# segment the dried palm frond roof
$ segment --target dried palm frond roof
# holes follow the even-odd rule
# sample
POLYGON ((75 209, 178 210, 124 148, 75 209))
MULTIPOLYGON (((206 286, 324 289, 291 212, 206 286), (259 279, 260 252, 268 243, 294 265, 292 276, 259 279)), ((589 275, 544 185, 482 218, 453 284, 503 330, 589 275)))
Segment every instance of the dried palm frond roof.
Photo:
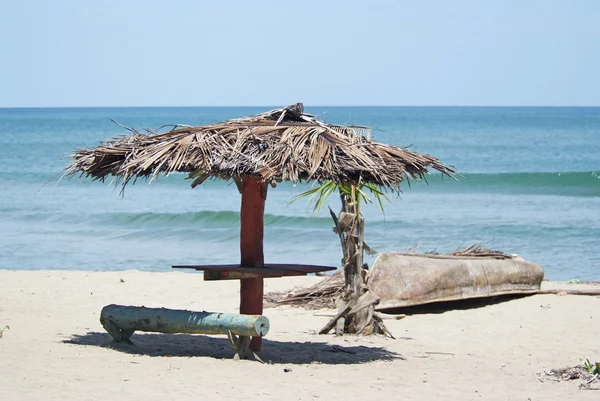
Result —
POLYGON ((134 134, 104 143, 92 149, 79 149, 72 155, 73 161, 66 167, 65 176, 79 175, 102 180, 109 176, 113 176, 124 185, 140 177, 154 178, 161 173, 185 172, 195 179, 192 187, 211 177, 227 179, 250 175, 262 177, 265 182, 316 180, 329 180, 343 184, 371 183, 397 190, 405 178, 416 180, 421 179, 431 168, 449 176, 455 175, 454 169, 439 162, 437 158, 404 149, 371 141, 369 127, 332 125, 319 121, 312 115, 304 113, 302 102, 297 104, 249 117, 234 119, 225 122, 199 127, 177 126, 169 132, 144 134, 127 127, 134 134))

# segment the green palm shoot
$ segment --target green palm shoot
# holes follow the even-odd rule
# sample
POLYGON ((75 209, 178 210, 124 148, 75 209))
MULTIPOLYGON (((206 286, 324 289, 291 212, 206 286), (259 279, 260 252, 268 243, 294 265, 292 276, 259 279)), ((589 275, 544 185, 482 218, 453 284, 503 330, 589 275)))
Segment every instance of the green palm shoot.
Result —
POLYGON ((293 197, 290 203, 308 197, 309 204, 313 204, 313 212, 318 215, 332 193, 337 192, 343 196, 347 196, 349 200, 357 205, 357 211, 359 215, 361 202, 366 204, 373 203, 374 198, 384 214, 384 201, 391 202, 381 188, 374 184, 366 183, 362 183, 358 185, 340 184, 329 181, 322 181, 316 186, 300 194, 293 197))

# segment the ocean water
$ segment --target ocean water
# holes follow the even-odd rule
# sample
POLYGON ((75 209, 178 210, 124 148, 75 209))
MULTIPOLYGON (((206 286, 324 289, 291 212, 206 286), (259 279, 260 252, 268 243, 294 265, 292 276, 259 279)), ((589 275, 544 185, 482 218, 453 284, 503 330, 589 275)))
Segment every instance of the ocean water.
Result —
MULTIPOLYGON (((462 174, 458 181, 432 174, 427 181, 404 186, 402 194, 385 205, 385 215, 375 206, 366 206, 366 241, 378 251, 404 251, 414 247, 421 251, 448 252, 477 242, 538 263, 545 267, 546 277, 553 280, 600 280, 600 108, 364 107, 307 107, 307 111, 331 123, 367 125, 373 127, 373 139, 437 156, 462 174)), ((234 184, 214 180, 192 190, 184 174, 174 174, 149 184, 142 182, 127 187, 124 198, 111 184, 79 179, 57 181, 72 149, 91 146, 125 133, 109 119, 140 129, 178 123, 200 125, 265 111, 271 108, 144 108, 0 109, 0 269, 128 270, 170 271, 173 264, 236 263, 239 258, 239 195, 234 184)), ((293 196, 311 187, 284 183, 269 191, 265 214, 265 261, 339 265, 342 254, 327 211, 315 216, 304 200, 289 204, 293 196)), ((335 196, 329 201, 334 210, 340 206, 335 196)))

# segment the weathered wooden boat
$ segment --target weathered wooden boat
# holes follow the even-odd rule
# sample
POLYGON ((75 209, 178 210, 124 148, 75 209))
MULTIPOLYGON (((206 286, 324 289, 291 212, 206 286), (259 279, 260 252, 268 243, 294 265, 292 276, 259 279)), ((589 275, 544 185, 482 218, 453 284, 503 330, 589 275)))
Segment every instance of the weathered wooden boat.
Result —
POLYGON ((512 294, 533 294, 538 292, 544 275, 543 267, 534 263, 525 261, 517 256, 501 259, 486 257, 476 257, 396 253, 380 253, 368 274, 368 286, 371 292, 381 299, 376 309, 398 308, 438 302, 462 300, 512 294))

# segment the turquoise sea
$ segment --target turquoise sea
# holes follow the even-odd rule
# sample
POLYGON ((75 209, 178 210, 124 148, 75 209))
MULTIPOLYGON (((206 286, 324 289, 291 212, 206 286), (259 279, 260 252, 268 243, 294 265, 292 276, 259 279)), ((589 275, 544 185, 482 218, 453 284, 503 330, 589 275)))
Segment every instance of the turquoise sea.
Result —
MULTIPOLYGON (((404 251, 416 246, 418 250, 446 252, 478 242, 538 263, 545 268, 547 278, 554 280, 600 280, 600 108, 437 107, 307 107, 307 111, 330 123, 371 125, 375 140, 431 154, 456 167, 462 176, 457 182, 434 174, 427 181, 404 186, 402 194, 385 207, 385 215, 376 207, 366 207, 366 239, 370 246, 380 251, 404 251)), ((128 270, 170 271, 173 264, 235 263, 239 258, 239 195, 235 186, 215 180, 192 190, 183 174, 175 174, 148 185, 142 182, 127 188, 122 198, 119 187, 75 178, 57 182, 70 152, 125 133, 109 119, 130 127, 155 129, 166 124, 200 125, 265 111, 272 107, 246 107, 202 108, 84 108, 62 109, 0 109, 0 269, 128 270)), ((304 200, 289 205, 291 198, 310 186, 285 183, 269 190, 266 209, 265 261, 340 265, 341 252, 328 212, 315 216, 304 200)), ((332 197, 330 204, 336 210, 339 201, 332 197)))

